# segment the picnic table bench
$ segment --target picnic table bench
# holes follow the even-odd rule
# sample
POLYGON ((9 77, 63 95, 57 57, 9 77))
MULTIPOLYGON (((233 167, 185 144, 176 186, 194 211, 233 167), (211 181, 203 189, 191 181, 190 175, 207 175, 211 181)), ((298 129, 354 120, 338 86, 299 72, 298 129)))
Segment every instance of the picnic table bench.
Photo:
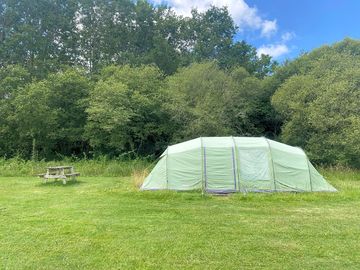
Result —
POLYGON ((47 169, 46 173, 42 174, 38 174, 38 176, 44 178, 44 182, 46 183, 48 179, 53 179, 56 181, 57 179, 61 179, 64 185, 65 184, 66 184, 67 179, 69 179, 69 178, 75 181, 76 180, 76 176, 80 176, 80 173, 75 172, 73 166, 56 166, 52 167, 47 167, 47 169))

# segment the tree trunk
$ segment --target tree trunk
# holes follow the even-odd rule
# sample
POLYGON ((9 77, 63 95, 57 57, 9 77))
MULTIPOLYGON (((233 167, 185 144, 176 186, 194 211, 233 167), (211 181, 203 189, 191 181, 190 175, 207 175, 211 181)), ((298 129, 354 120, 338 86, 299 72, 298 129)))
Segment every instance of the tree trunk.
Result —
POLYGON ((33 137, 32 142, 32 155, 31 157, 32 161, 37 161, 37 157, 36 146, 36 141, 35 137, 33 137))

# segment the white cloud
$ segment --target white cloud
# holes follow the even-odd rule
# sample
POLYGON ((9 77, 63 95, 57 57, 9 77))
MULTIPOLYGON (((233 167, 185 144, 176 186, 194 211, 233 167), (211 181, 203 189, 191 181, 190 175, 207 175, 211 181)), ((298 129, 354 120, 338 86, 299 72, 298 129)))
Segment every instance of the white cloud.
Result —
POLYGON ((290 50, 286 44, 267 44, 269 45, 264 45, 258 48, 257 51, 257 53, 260 57, 262 53, 263 54, 264 54, 272 56, 273 58, 277 58, 283 55, 288 53, 290 50))
POLYGON ((260 46, 257 50, 258 57, 262 54, 266 54, 271 56, 274 58, 278 58, 290 52, 290 49, 287 44, 289 41, 296 37, 295 33, 293 32, 284 32, 281 36, 279 41, 275 43, 260 46))
POLYGON ((286 42, 291 40, 296 37, 295 33, 291 32, 286 32, 281 35, 281 40, 284 42, 286 42))
POLYGON ((265 37, 269 37, 275 33, 276 33, 277 29, 277 25, 276 20, 271 21, 267 20, 266 20, 262 22, 262 24, 261 35, 265 37))
POLYGON ((201 12, 205 11, 211 6, 221 7, 226 6, 239 29, 241 31, 246 29, 259 30, 261 31, 261 36, 265 37, 269 37, 276 33, 277 29, 277 20, 266 20, 260 16, 256 7, 251 7, 243 0, 152 0, 156 4, 165 3, 172 7, 175 12, 180 15, 187 16, 191 16, 191 8, 197 8, 201 12))

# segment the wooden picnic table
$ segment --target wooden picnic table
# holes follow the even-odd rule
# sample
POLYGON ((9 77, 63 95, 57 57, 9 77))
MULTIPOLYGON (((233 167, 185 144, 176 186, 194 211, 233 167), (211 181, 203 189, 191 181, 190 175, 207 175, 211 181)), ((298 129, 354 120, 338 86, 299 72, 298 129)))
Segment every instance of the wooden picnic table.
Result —
POLYGON ((37 176, 45 178, 44 179, 45 184, 46 183, 48 179, 53 179, 56 181, 57 179, 61 179, 64 185, 65 184, 66 184, 67 179, 69 178, 73 180, 76 180, 76 176, 79 176, 80 174, 81 173, 76 173, 73 166, 54 166, 52 167, 48 167, 46 168, 47 170, 45 174, 40 174, 37 176))

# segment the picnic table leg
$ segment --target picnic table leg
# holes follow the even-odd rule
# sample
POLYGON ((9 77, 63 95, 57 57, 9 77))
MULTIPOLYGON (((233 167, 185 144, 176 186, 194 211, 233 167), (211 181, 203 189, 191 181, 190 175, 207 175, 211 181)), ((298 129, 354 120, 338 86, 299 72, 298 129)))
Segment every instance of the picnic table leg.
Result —
POLYGON ((62 180, 64 185, 66 184, 66 178, 64 168, 61 168, 60 171, 60 175, 62 176, 62 180))
POLYGON ((74 181, 76 181, 76 176, 73 174, 75 174, 75 170, 73 166, 72 166, 70 170, 71 174, 72 174, 71 179, 74 181))
POLYGON ((47 171, 45 175, 44 176, 44 183, 47 183, 47 177, 50 173, 48 168, 47 171))

